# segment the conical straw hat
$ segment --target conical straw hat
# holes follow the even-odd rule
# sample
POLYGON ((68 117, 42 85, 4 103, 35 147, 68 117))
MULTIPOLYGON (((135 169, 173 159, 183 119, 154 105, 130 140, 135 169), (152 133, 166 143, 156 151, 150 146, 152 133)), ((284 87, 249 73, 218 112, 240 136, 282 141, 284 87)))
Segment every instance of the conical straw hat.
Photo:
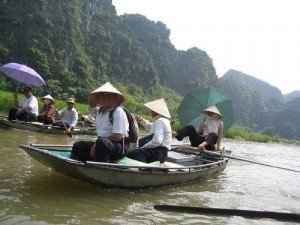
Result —
POLYGON ((124 102, 125 100, 125 96, 114 87, 112 86, 110 82, 108 82, 106 83, 92 92, 91 94, 95 94, 104 92, 108 93, 112 93, 117 94, 121 97, 121 102, 124 102))
POLYGON ((202 111, 202 112, 206 113, 204 112, 212 112, 218 114, 222 119, 222 114, 221 114, 216 106, 211 106, 207 108, 202 111))
POLYGON ((166 103, 163 97, 162 99, 154 100, 156 101, 149 102, 145 104, 144 105, 151 110, 165 117, 170 119, 171 117, 166 103))
POLYGON ((47 95, 41 98, 43 99, 41 100, 48 99, 52 101, 55 102, 55 101, 52 97, 51 95, 47 95))

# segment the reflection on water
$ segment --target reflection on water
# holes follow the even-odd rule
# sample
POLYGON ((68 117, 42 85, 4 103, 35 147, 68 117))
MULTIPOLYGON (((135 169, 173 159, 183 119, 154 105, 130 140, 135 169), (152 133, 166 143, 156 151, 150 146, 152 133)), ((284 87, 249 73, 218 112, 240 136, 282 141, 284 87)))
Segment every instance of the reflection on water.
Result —
MULTIPOLYGON (((239 217, 222 217, 202 215, 162 212, 154 210, 153 205, 158 204, 171 204, 191 206, 221 207, 228 208, 267 210, 291 212, 300 212, 300 178, 299 173, 292 172, 234 160, 230 160, 229 165, 223 173, 214 179, 173 186, 132 191, 116 189, 107 189, 84 182, 54 171, 31 158, 19 148, 19 144, 40 143, 71 144, 75 141, 95 138, 88 136, 74 136, 70 138, 66 135, 48 135, 0 127, 1 160, 0 167, 0 224, 290 224, 273 220, 261 219, 247 219, 239 217)), ((299 155, 300 157, 300 146, 273 144, 260 144, 248 142, 225 140, 225 146, 229 149, 234 150, 234 156, 264 163, 300 170, 299 155)))

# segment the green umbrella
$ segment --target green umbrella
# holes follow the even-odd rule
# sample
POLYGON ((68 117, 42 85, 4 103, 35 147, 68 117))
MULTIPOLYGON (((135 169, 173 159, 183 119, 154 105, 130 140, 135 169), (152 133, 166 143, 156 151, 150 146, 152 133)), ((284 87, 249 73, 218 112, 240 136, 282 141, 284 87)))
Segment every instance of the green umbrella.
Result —
POLYGON ((197 129, 200 122, 204 120, 205 116, 202 112, 202 110, 215 105, 223 116, 224 132, 225 132, 231 127, 234 122, 234 116, 232 104, 231 100, 214 89, 210 87, 200 90, 189 93, 187 93, 177 110, 178 117, 182 127, 188 125, 193 125, 197 129))

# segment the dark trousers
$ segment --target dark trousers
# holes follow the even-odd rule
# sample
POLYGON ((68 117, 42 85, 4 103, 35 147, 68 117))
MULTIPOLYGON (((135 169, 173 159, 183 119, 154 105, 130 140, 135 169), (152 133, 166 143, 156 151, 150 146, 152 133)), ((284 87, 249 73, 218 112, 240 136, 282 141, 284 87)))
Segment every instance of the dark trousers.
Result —
POLYGON ((78 141, 74 143, 72 148, 71 157, 73 159, 85 162, 86 161, 90 161, 94 160, 90 157, 90 151, 91 147, 95 144, 95 142, 89 141, 78 141))
POLYGON ((162 163, 166 161, 168 153, 168 149, 165 147, 158 147, 156 148, 138 148, 133 151, 129 152, 127 156, 129 158, 137 160, 142 162, 149 163, 157 161, 161 161, 159 162, 162 163))
POLYGON ((213 132, 208 134, 207 136, 200 136, 197 132, 195 128, 191 125, 188 125, 176 131, 178 135, 175 138, 180 141, 184 138, 188 136, 191 143, 191 146, 196 147, 205 141, 206 142, 209 144, 205 147, 205 149, 210 150, 214 150, 214 146, 216 143, 218 138, 217 134, 213 132))
POLYGON ((9 112, 9 115, 8 120, 16 120, 16 119, 27 122, 36 122, 37 120, 37 116, 33 113, 29 111, 25 110, 20 113, 20 114, 16 116, 16 114, 18 111, 19 110, 15 108, 11 108, 9 112))
POLYGON ((40 115, 38 115, 37 120, 37 121, 42 123, 45 124, 52 124, 53 123, 53 119, 52 121, 51 117, 40 115))
POLYGON ((154 134, 150 134, 150 135, 145 136, 139 139, 138 142, 138 147, 140 148, 150 141, 151 140, 153 139, 154 134))
POLYGON ((100 137, 95 141, 97 142, 87 141, 80 141, 73 143, 71 158, 82 161, 92 161, 90 160, 101 162, 109 162, 120 159, 126 156, 128 148, 128 143, 124 141, 124 148, 123 150, 123 145, 119 142, 114 142, 106 138, 100 137), (90 158, 90 151, 91 147, 96 143, 94 158, 90 158))

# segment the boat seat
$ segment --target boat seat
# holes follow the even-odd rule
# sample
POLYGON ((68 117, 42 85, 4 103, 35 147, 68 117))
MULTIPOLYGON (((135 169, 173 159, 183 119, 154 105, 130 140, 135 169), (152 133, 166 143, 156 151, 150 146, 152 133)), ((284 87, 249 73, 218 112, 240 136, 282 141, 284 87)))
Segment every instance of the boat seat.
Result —
POLYGON ((173 151, 170 151, 168 152, 167 161, 175 163, 181 165, 186 166, 190 166, 194 165, 195 161, 195 158, 189 155, 188 155, 173 151))

